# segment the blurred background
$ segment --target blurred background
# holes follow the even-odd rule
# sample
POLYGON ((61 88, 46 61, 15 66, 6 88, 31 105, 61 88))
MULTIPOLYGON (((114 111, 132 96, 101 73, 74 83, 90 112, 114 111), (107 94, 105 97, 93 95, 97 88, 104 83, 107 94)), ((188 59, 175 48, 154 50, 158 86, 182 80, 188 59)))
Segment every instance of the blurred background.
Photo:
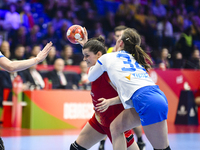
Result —
MULTIPOLYGON (((76 24, 86 28, 89 34, 89 38, 101 35, 105 36, 105 44, 107 49, 112 51, 116 41, 116 27, 124 26, 136 29, 141 36, 141 47, 152 59, 153 63, 150 75, 155 82, 163 90, 167 97, 169 102, 169 133, 200 133, 199 123, 200 121, 200 16, 200 0, 0 0, 0 51, 8 58, 12 60, 19 60, 28 59, 36 56, 49 41, 53 41, 53 47, 47 58, 42 62, 24 71, 9 73, 0 68, 0 105, 1 125, 0 132, 7 144, 17 140, 5 138, 10 136, 33 135, 64 134, 72 134, 65 131, 43 133, 40 129, 81 129, 93 113, 90 94, 91 85, 87 78, 87 64, 83 61, 82 48, 79 44, 71 44, 68 40, 66 34, 69 27, 76 24), (15 90, 14 83, 21 82, 23 86, 17 94, 22 94, 17 98, 21 108, 16 110, 14 102, 17 99, 12 94, 15 90), (20 130, 12 131, 13 127, 20 130), (24 129, 31 129, 31 131, 24 131, 24 129)), ((186 149, 192 149, 191 145, 194 145, 193 149, 200 149, 200 147, 196 145, 189 138, 190 146, 186 149)), ((196 136, 190 135, 192 139, 200 139, 200 136, 196 136)), ((181 138, 170 134, 173 140, 181 138)), ((172 148, 180 147, 174 141, 172 148)), ((186 137, 181 143, 188 141, 186 137)), ((10 147, 9 150, 16 149, 16 147, 10 147)), ((24 148, 27 150, 28 144, 24 148)), ((23 149, 22 146, 17 149, 23 149)))

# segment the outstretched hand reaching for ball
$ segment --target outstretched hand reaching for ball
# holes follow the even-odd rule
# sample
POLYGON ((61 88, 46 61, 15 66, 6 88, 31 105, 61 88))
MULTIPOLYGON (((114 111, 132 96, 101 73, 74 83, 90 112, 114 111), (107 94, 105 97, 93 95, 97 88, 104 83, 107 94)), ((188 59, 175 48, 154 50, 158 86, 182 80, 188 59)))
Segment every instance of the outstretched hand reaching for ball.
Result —
POLYGON ((88 40, 88 34, 86 28, 84 26, 83 30, 84 29, 83 35, 84 33, 84 38, 81 40, 76 40, 82 47, 88 40))
POLYGON ((53 42, 48 42, 50 43, 47 43, 45 47, 44 47, 42 51, 39 52, 36 58, 37 62, 38 63, 43 61, 47 56, 51 49, 52 43, 53 42))

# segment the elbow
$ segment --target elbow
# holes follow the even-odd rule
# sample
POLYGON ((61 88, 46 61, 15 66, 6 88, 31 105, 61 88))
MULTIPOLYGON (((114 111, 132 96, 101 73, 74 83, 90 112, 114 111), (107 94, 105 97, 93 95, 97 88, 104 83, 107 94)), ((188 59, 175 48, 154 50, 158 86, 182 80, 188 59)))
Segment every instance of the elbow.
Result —
POLYGON ((7 71, 11 73, 16 71, 14 67, 13 66, 9 66, 6 68, 6 72, 7 71))
POLYGON ((91 76, 88 76, 88 80, 91 82, 95 81, 94 80, 91 76))

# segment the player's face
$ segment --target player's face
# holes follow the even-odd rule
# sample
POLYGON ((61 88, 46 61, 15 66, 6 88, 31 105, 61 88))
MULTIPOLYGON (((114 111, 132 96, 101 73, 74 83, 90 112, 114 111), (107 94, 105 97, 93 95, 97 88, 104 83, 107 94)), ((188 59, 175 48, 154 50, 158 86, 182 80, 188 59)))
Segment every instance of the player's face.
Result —
POLYGON ((98 54, 99 53, 95 54, 92 52, 88 50, 90 49, 87 48, 85 49, 83 49, 82 52, 84 57, 83 60, 86 61, 88 67, 90 67, 94 65, 96 64, 94 63, 96 63, 98 58, 99 58, 98 54))
POLYGON ((122 49, 120 43, 121 45, 121 40, 122 42, 121 37, 123 35, 120 35, 120 36, 116 42, 115 49, 116 51, 120 51, 122 49))
POLYGON ((115 40, 117 41, 122 34, 123 34, 123 30, 121 31, 116 31, 115 34, 115 40))

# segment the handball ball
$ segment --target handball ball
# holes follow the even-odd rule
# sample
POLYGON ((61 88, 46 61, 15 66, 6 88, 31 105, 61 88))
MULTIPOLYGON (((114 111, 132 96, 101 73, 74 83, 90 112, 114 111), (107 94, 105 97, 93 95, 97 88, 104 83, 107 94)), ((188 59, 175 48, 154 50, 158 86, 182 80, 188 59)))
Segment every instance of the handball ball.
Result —
POLYGON ((83 27, 82 27, 79 25, 74 25, 70 27, 67 32, 67 37, 70 42, 74 44, 80 44, 74 40, 80 40, 81 41, 84 37, 83 31, 84 33, 83 27))

